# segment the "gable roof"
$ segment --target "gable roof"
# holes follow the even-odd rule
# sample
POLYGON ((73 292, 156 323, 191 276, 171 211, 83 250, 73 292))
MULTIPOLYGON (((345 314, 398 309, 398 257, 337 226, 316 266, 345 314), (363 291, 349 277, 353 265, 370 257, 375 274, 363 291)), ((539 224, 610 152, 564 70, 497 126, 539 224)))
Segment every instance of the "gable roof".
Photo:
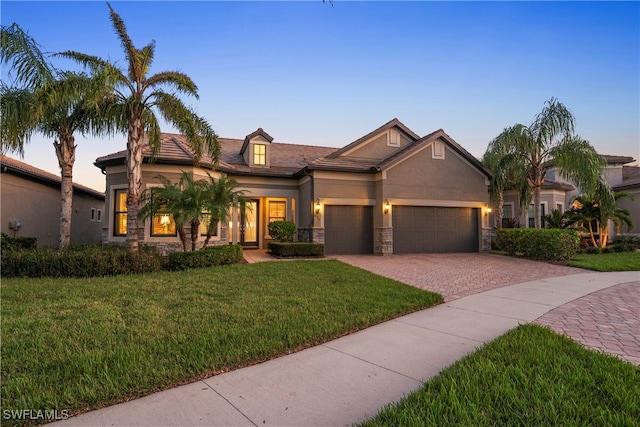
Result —
POLYGON ((386 168, 403 160, 411 156, 422 148, 438 139, 445 143, 448 147, 458 154, 470 163, 489 179, 491 176, 490 172, 483 166, 481 162, 472 155, 441 129, 438 129, 415 142, 384 160, 379 166, 381 168, 386 168))
POLYGON ((331 154, 328 158, 335 158, 351 150, 375 136, 395 127, 402 131, 404 133, 413 141, 417 141, 420 137, 412 131, 396 118, 395 118, 373 131, 340 149, 331 154))
MULTIPOLYGON (((395 118, 373 131, 340 149, 336 148, 272 142, 273 138, 260 128, 243 139, 219 138, 220 146, 220 157, 216 166, 210 156, 204 154, 197 166, 233 174, 264 176, 298 177, 312 170, 316 170, 373 173, 411 156, 425 146, 439 138, 452 150, 461 156, 486 176, 490 177, 488 170, 475 158, 441 129, 421 138, 395 118), (354 148, 375 136, 392 128, 396 128, 407 135, 412 142, 381 160, 349 157, 340 155, 354 148), (251 139, 259 135, 270 142, 270 167, 252 167, 246 164, 243 154, 251 139)), ((194 165, 194 158, 184 135, 163 133, 161 137, 161 148, 152 160, 151 148, 146 143, 143 147, 143 162, 150 162, 179 165, 194 165)), ((97 159, 94 164, 104 170, 108 166, 126 163, 126 151, 121 151, 97 159)))
MULTIPOLYGON (((60 188, 61 184, 61 177, 12 158, 5 155, 0 155, 0 167, 1 173, 10 173, 30 180, 36 182, 53 187, 60 188)), ((81 193, 103 200, 105 199, 105 194, 77 183, 72 183, 74 192, 81 193)))
POLYGON ((258 129, 245 137, 243 144, 240 150, 240 154, 243 155, 250 142, 250 140, 257 136, 261 136, 265 139, 270 143, 273 141, 273 137, 272 137, 261 128, 258 128, 258 129))

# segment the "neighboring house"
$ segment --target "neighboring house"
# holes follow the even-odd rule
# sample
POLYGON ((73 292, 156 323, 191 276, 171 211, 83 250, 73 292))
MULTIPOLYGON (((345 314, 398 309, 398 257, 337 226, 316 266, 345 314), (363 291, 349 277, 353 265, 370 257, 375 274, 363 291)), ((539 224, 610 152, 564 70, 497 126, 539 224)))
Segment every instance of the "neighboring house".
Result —
MULTIPOLYGON (((6 156, 2 155, 0 159, 1 208, 0 212, 1 232, 10 236, 35 237, 39 247, 47 246, 58 247, 60 242, 61 177, 6 156)), ((71 229, 71 242, 85 244, 101 242, 102 224, 105 198, 104 194, 79 184, 73 184, 73 207, 71 229)))
MULTIPOLYGON (((159 185, 158 174, 176 181, 182 170, 199 179, 210 173, 214 178, 223 173, 236 180, 251 201, 245 210, 233 210, 229 224, 220 224, 214 244, 239 243, 248 248, 265 248, 270 239, 268 225, 270 221, 291 220, 298 226, 298 240, 324 243, 326 254, 377 254, 435 252, 475 252, 489 250, 490 229, 487 212, 489 174, 481 164, 441 129, 421 138, 396 119, 340 149, 334 148, 278 143, 261 128, 242 139, 220 138, 221 156, 216 167, 206 155, 196 166, 182 135, 163 134, 162 146, 151 163, 149 146, 144 149, 143 188, 159 185)), ((106 205, 108 210, 104 241, 124 244, 126 240, 126 151, 98 158, 95 163, 106 175, 106 205)), ((170 217, 160 212, 138 232, 144 244, 153 244, 166 251, 181 248, 170 217)))
MULTIPOLYGON (((614 191, 624 190, 636 196, 635 201, 622 200, 618 202, 619 207, 628 209, 636 226, 631 231, 636 234, 640 233, 640 166, 624 166, 635 161, 632 157, 607 155, 601 155, 608 162, 602 174, 614 191)), ((571 182, 560 175, 556 169, 552 168, 547 171, 541 193, 541 215, 544 216, 554 209, 558 209, 563 212, 570 208, 575 197, 581 194, 581 190, 575 186, 571 182)), ((513 190, 504 192, 504 204, 503 225, 507 223, 508 219, 512 218, 523 227, 533 227, 533 204, 529 205, 528 209, 521 209, 517 193, 513 190)), ((616 233, 613 227, 609 229, 613 232, 612 236, 616 233)), ((623 233, 629 233, 625 226, 623 233)))

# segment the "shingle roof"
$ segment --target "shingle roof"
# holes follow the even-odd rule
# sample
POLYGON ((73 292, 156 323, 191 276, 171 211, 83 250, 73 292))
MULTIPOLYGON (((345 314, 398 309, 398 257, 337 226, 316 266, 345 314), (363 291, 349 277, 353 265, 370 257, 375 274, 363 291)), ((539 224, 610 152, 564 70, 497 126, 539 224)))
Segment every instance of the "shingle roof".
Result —
MULTIPOLYGON (((48 185, 59 188, 61 184, 61 177, 12 158, 5 155, 0 155, 0 168, 3 173, 11 173, 48 185)), ((88 187, 75 183, 73 183, 74 192, 80 192, 104 200, 105 194, 88 187)))

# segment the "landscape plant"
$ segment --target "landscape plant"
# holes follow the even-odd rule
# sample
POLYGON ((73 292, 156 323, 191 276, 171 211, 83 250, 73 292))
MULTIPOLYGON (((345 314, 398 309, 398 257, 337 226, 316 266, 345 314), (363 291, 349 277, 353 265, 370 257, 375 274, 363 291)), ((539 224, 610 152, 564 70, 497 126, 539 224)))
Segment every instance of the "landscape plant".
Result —
POLYGON ((578 252, 580 241, 577 231, 570 229, 538 229, 524 228, 504 229, 497 230, 496 241, 496 246, 510 255, 517 255, 529 258, 543 260, 569 260, 578 252))
POLYGON ((113 84, 109 88, 113 100, 102 111, 106 120, 118 130, 127 134, 126 159, 127 181, 127 243, 132 250, 138 250, 139 242, 139 223, 140 197, 142 189, 142 172, 143 150, 147 144, 152 150, 152 158, 158 151, 161 144, 161 137, 159 117, 174 126, 178 131, 186 136, 186 141, 194 155, 194 164, 198 163, 203 153, 208 152, 216 162, 219 156, 219 143, 216 135, 209 123, 184 104, 181 96, 192 96, 198 100, 197 86, 190 77, 183 73, 175 71, 163 71, 149 76, 155 53, 155 41, 141 48, 136 48, 128 33, 123 20, 114 10, 108 2, 111 23, 122 46, 126 62, 126 69, 98 57, 72 51, 62 52, 62 56, 72 59, 91 70, 98 70, 107 74, 113 84))
POLYGON ((58 246, 62 249, 70 244, 73 197, 73 169, 75 162, 75 133, 98 136, 111 133, 112 127, 104 118, 103 107, 109 99, 106 76, 95 69, 91 74, 60 70, 51 63, 51 55, 45 53, 37 42, 15 23, 10 26, 2 26, 0 30, 0 63, 9 64, 8 73, 14 80, 8 85, 4 80, 0 85, 0 136, 2 152, 24 153, 24 146, 36 132, 52 139, 61 174, 60 240, 58 246))
POLYGON ((540 190, 545 181, 546 172, 553 167, 563 176, 587 193, 594 191, 601 180, 602 172, 606 162, 589 142, 574 134, 575 120, 573 114, 555 98, 551 98, 529 126, 517 124, 507 128, 489 143, 487 152, 499 157, 494 162, 492 173, 498 176, 515 176, 519 181, 514 183, 515 189, 519 190, 521 206, 528 206, 531 202, 531 198, 521 190, 525 184, 530 188, 533 199, 535 228, 541 228, 540 199, 540 190))
POLYGON ((268 224, 269 234, 273 238, 275 242, 293 242, 295 236, 296 230, 296 226, 294 222, 290 221, 273 221, 268 224))

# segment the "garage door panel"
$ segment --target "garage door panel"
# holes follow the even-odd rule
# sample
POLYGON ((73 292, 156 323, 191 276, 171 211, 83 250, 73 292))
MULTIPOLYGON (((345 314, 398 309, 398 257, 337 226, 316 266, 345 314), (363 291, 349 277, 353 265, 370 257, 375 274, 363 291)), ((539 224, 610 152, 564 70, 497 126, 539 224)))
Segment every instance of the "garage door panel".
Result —
POLYGON ((476 252, 478 248, 478 225, 477 221, 478 209, 413 206, 395 206, 393 210, 393 231, 394 253, 435 253, 458 252, 476 252))
POLYGON ((373 208, 370 206, 345 206, 327 205, 325 208, 325 254, 369 254, 373 253, 373 208))

